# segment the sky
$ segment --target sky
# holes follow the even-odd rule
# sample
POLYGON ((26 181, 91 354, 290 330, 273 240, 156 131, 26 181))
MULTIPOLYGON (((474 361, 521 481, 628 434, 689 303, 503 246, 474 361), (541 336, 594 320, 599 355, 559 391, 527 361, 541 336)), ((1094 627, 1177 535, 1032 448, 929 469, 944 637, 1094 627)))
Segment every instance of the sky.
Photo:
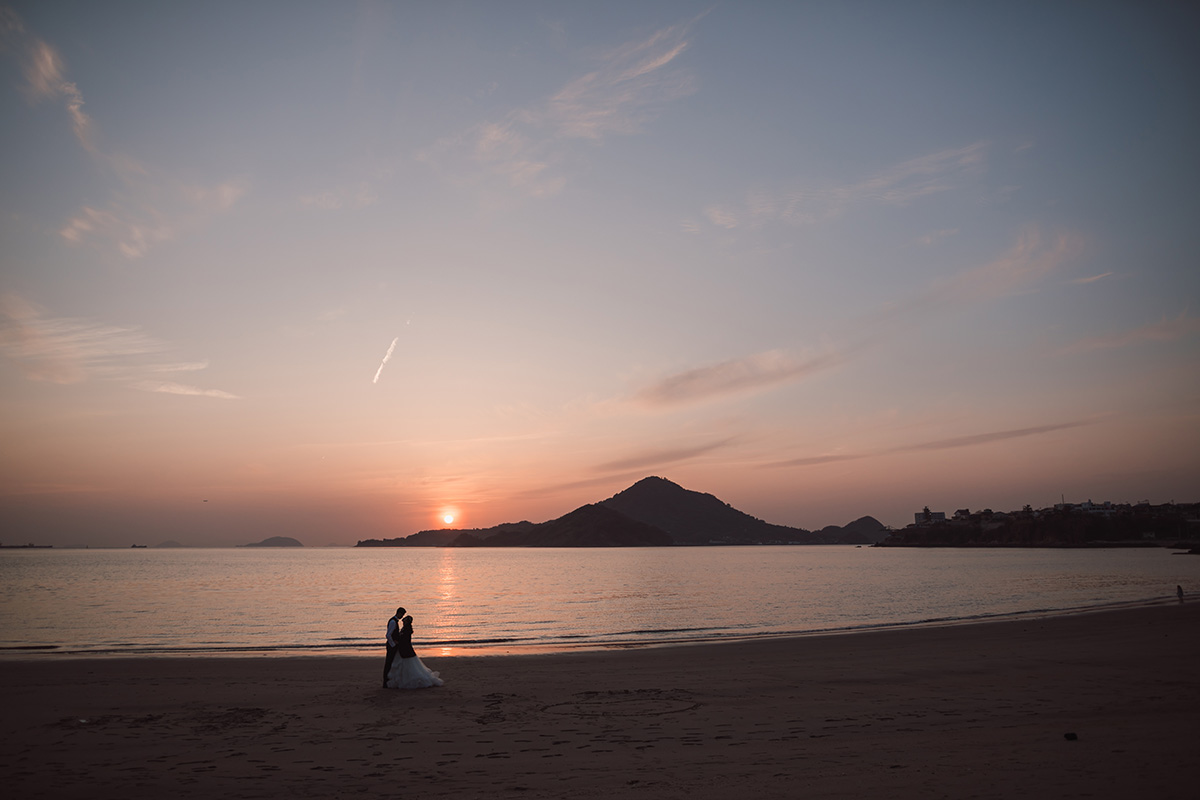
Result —
POLYGON ((1006 510, 1066 502, 1200 501, 1200 51, 1196 13, 1177 3, 973 2, 260 2, 28 2, 0 8, 0 541, 66 545, 234 545, 283 534, 315 546, 408 535, 421 529, 549 520, 657 474, 773 523, 816 529, 869 515, 900 528, 921 508, 1006 510))

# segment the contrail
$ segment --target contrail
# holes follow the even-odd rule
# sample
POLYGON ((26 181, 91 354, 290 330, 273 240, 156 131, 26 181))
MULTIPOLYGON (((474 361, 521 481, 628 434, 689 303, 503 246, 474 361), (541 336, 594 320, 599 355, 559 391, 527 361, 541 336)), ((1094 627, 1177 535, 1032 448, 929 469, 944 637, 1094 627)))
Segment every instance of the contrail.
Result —
POLYGON ((384 367, 390 359, 399 340, 397 336, 392 341, 385 354, 373 379, 373 383, 377 383, 384 367))

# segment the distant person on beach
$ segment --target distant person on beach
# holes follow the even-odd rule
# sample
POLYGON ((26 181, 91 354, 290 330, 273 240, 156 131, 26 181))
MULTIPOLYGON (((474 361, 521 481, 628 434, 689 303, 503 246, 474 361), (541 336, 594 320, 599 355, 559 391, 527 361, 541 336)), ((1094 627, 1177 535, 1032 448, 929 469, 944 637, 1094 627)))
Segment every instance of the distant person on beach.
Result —
POLYGON ((442 686, 445 682, 439 677, 439 673, 428 669, 417 656, 411 642, 413 631, 411 616, 404 616, 398 633, 395 638, 397 643, 394 649, 389 651, 390 656, 398 656, 391 665, 384 688, 403 689, 412 689, 442 686))
POLYGON ((385 664, 383 674, 383 688, 388 688, 389 674, 395 658, 399 641, 400 620, 406 613, 406 608, 398 607, 394 615, 388 620, 385 639, 386 653, 385 664))

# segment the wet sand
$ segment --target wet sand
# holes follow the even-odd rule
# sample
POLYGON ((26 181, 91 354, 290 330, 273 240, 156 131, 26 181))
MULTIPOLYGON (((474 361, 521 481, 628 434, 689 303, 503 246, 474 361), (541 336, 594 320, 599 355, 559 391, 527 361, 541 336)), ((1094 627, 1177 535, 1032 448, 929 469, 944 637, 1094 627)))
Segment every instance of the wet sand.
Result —
POLYGON ((404 692, 379 689, 382 658, 320 658, 36 659, 0 662, 3 703, 0 774, 8 796, 26 798, 372 797, 669 798, 791 797, 843 798, 1195 797, 1200 721, 1200 604, 1175 604, 1068 617, 721 644, 532 656, 422 657, 448 681, 442 688, 404 692))

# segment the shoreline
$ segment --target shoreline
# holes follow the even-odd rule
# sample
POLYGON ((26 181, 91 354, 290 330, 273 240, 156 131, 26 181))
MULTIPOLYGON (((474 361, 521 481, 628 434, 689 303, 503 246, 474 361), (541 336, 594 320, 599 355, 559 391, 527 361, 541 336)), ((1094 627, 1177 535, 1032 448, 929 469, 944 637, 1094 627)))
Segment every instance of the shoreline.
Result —
POLYGON ((789 797, 799 786, 818 797, 857 797, 879 792, 895 798, 1057 796, 1190 798, 1195 720, 1199 717, 1200 603, 1175 603, 1074 615, 775 639, 533 655, 441 656, 418 647, 421 658, 447 681, 441 688, 406 692, 378 688, 382 657, 162 658, 35 659, 0 661, 6 706, 0 740, 5 781, 22 797, 162 796, 333 796, 409 792, 426 797, 600 798, 637 793, 646 798, 789 797))
MULTIPOLYGON (((1117 610, 1173 605, 1179 602, 1175 596, 1164 595, 1140 600, 1110 601, 1102 604, 1067 608, 1048 608, 960 617, 948 617, 900 622, 875 623, 819 629, 740 634, 714 634, 687 638, 631 639, 575 643, 538 644, 494 642, 444 643, 433 641, 423 643, 423 648, 439 657, 466 658, 512 655, 547 655, 583 652, 614 652, 786 639, 854 635, 893 630, 913 630, 1094 614, 1117 610)), ((377 657, 383 644, 371 642, 353 646, 339 644, 284 647, 231 646, 223 648, 153 648, 71 650, 55 644, 18 646, 0 650, 0 664, 21 660, 152 659, 181 659, 342 658, 361 659, 377 657)))

